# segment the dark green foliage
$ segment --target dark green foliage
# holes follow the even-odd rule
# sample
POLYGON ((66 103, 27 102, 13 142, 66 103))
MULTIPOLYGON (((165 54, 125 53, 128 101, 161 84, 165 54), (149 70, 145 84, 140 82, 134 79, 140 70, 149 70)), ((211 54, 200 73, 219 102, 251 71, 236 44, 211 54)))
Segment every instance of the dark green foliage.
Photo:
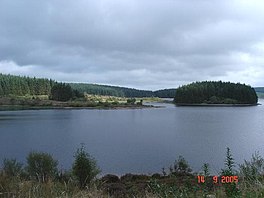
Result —
MULTIPOLYGON (((56 81, 47 79, 39 78, 35 78, 25 77, 10 75, 0 74, 0 96, 8 96, 12 95, 19 96, 32 95, 30 96, 37 95, 46 95, 51 96, 51 91, 54 85, 59 86, 57 85, 62 83, 56 83, 56 81)), ((152 97, 173 98, 175 95, 175 89, 167 89, 155 91, 141 90, 130 88, 114 86, 102 85, 93 84, 77 83, 70 83, 72 90, 72 98, 78 98, 83 97, 84 93, 90 94, 101 95, 107 95, 112 96, 133 98, 134 97, 152 97)))
POLYGON ((127 104, 135 104, 136 100, 135 98, 131 98, 127 99, 127 104))
POLYGON ((207 177, 210 175, 210 171, 209 164, 208 163, 204 163, 203 168, 202 166, 203 171, 203 175, 207 177))
POLYGON ((155 97, 164 98, 174 98, 176 93, 176 89, 165 89, 161 90, 158 90, 153 92, 155 97))
POLYGON ((76 98, 81 98, 79 99, 84 98, 84 94, 80 92, 77 90, 73 90, 73 97, 76 98))
POLYGON ((112 101, 112 105, 119 105, 119 102, 118 101, 114 101, 113 103, 112 101))
POLYGON ((98 167, 97 166, 95 159, 88 154, 85 150, 84 146, 82 144, 81 148, 78 148, 75 154, 75 160, 72 168, 73 170, 73 174, 77 177, 79 184, 80 188, 83 188, 93 180, 97 175, 100 171, 98 167))
POLYGON ((74 96, 74 92, 70 85, 69 84, 61 83, 57 83, 52 87, 51 92, 51 98, 52 100, 63 101, 67 101, 73 98, 74 96))
POLYGON ((175 161, 174 166, 174 171, 177 173, 183 173, 181 174, 191 173, 192 171, 192 170, 189 165, 187 161, 185 160, 183 156, 179 156, 178 160, 175 161))
POLYGON ((163 166, 162 171, 163 176, 166 176, 167 174, 164 167, 163 166))
MULTIPOLYGON (((235 175, 235 171, 234 169, 235 165, 234 158, 233 158, 231 153, 230 148, 227 147, 227 150, 225 164, 225 169, 222 169, 222 175, 225 176, 231 176, 235 175)), ((240 192, 238 188, 236 183, 225 183, 227 184, 223 184, 224 188, 225 188, 225 192, 227 197, 236 197, 240 195, 240 192)))
POLYGON ((227 147, 227 150, 225 164, 225 169, 222 169, 222 174, 226 176, 228 175, 232 176, 230 175, 234 175, 234 169, 235 165, 234 158, 233 158, 229 147, 227 147))
POLYGON ((66 101, 72 98, 78 98, 83 97, 83 94, 76 90, 73 90, 69 84, 62 83, 58 83, 52 80, 40 78, 33 78, 10 75, 8 75, 0 74, 0 96, 33 96, 32 99, 36 99, 35 95, 47 95, 51 97, 52 99, 60 101, 66 101))
POLYGON ((49 95, 51 90, 51 88, 55 82, 51 80, 47 79, 39 78, 40 79, 35 78, 23 77, 11 75, 8 75, 0 74, 0 96, 5 96, 14 95, 18 96, 31 95, 49 95))
POLYGON ((260 180, 264 173, 264 159, 258 154, 260 153, 254 153, 256 154, 252 155, 251 161, 246 161, 245 159, 244 164, 239 165, 240 169, 240 173, 246 181, 255 181, 260 180))
POLYGON ((37 181, 42 182, 46 182, 50 179, 54 178, 56 175, 58 171, 57 168, 58 163, 50 154, 42 152, 32 152, 28 155, 27 160, 27 170, 29 175, 37 180, 37 181))
MULTIPOLYGON (((188 163, 183 156, 179 156, 177 160, 176 159, 173 165, 169 167, 169 174, 176 175, 187 175, 191 173, 192 171, 192 170, 189 165, 188 163)), ((163 171, 165 174, 166 175, 165 169, 163 169, 163 171)))
POLYGON ((212 180, 209 176, 210 176, 210 167, 208 163, 204 163, 202 167, 202 173, 201 173, 204 177, 205 178, 205 182, 204 183, 200 183, 201 186, 204 193, 205 194, 206 194, 213 189, 213 185, 212 180))
POLYGON ((143 105, 143 100, 141 99, 138 103, 137 101, 137 105, 143 105))
POLYGON ((22 174, 23 170, 23 166, 21 162, 20 164, 16 159, 4 159, 3 164, 3 170, 6 175, 12 177, 18 177, 22 174))
POLYGON ((150 97, 154 96, 154 93, 152 91, 140 90, 135 89, 131 88, 120 87, 116 86, 100 85, 94 84, 76 83, 72 83, 70 84, 72 88, 77 90, 82 93, 86 92, 86 93, 90 94, 101 95, 105 95, 121 97, 150 97))
POLYGON ((219 82, 207 81, 202 82, 198 82, 187 85, 180 87, 176 90, 176 94, 174 100, 176 104, 183 104, 181 103, 190 104, 199 104, 203 103, 214 104, 256 104, 258 100, 257 94, 254 89, 249 86, 244 84, 218 81, 219 82))
POLYGON ((129 97, 127 98, 134 97, 151 97, 170 98, 174 98, 175 96, 175 90, 177 89, 167 89, 159 90, 155 91, 141 90, 130 88, 114 86, 102 85, 93 84, 77 83, 72 83, 70 84, 72 88, 77 90, 82 93, 86 92, 86 93, 90 94, 101 95, 105 95, 121 97, 129 97))

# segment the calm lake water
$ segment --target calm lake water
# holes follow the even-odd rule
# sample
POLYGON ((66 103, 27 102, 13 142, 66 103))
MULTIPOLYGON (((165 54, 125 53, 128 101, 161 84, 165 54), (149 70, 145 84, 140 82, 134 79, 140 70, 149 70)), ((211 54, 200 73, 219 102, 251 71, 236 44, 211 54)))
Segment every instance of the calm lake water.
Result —
MULTIPOLYGON (((68 169, 73 161, 73 154, 80 143, 85 143, 88 152, 95 157, 103 173, 110 173, 121 174, 129 172, 134 173, 148 173, 161 172, 162 167, 169 167, 180 155, 184 156, 194 170, 199 171, 204 162, 208 162, 211 166, 212 174, 217 174, 224 165, 226 147, 230 147, 233 155, 237 163, 241 163, 245 159, 249 159, 254 152, 258 150, 264 158, 264 106, 242 107, 176 107, 171 104, 163 104, 165 108, 110 110, 40 110, 6 111, 0 112, 0 160, 4 158, 15 158, 24 163, 29 151, 42 151, 51 153, 59 162, 59 168, 68 169)), ((259 103, 264 103, 261 99, 259 103)))

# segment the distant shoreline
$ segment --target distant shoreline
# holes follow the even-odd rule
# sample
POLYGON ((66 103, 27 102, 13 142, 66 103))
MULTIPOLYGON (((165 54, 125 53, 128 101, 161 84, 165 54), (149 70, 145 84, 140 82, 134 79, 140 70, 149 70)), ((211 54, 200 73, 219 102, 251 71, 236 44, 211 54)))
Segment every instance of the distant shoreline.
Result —
POLYGON ((256 106, 261 105, 260 103, 252 104, 202 104, 204 103, 200 104, 196 104, 180 103, 176 104, 178 103, 174 104, 177 106, 186 106, 201 107, 243 107, 256 106))
POLYGON ((30 110, 79 110, 83 109, 92 110, 110 110, 135 109, 155 108, 161 108, 161 106, 147 105, 138 105, 116 106, 106 107, 102 106, 92 107, 82 107, 64 106, 35 106, 17 105, 0 105, 0 111, 11 111, 30 110))
MULTIPOLYGON (((124 98, 122 102, 119 98, 110 98, 113 99, 109 102, 106 100, 109 98, 97 98, 79 100, 67 101, 58 101, 45 99, 33 98, 35 99, 27 98, 18 98, 0 97, 0 111, 4 111, 27 110, 35 110, 58 109, 99 109, 106 110, 117 109, 115 110, 122 109, 133 109, 154 108, 158 108, 161 106, 157 105, 147 104, 143 104, 143 99, 139 98, 131 102, 126 102, 130 99, 124 98), (95 102, 94 99, 98 99, 95 102)), ((151 98, 146 98, 145 101, 150 102, 158 100, 151 98)))

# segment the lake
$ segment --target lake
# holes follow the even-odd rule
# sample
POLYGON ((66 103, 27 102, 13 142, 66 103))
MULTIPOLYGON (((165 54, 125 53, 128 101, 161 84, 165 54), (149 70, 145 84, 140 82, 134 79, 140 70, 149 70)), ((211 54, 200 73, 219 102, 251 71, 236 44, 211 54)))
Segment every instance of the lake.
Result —
MULTIPOLYGON (((254 152, 258 150, 264 158, 264 105, 248 107, 176 107, 172 104, 157 104, 165 106, 161 108, 130 109, 114 110, 40 110, 6 111, 0 111, 0 159, 7 158, 15 158, 24 163, 29 151, 42 151, 50 153, 58 160, 60 169, 67 169, 71 167, 74 153, 81 143, 85 144, 87 150, 97 161, 103 173, 111 173, 120 175, 126 173, 150 173, 161 172, 163 167, 168 168, 181 154, 186 159, 195 171, 200 171, 204 162, 210 163, 212 175, 218 173, 224 165, 226 147, 230 147, 236 162, 241 163, 245 159, 249 159, 254 152)), ((261 99, 259 103, 264 103, 261 99)))

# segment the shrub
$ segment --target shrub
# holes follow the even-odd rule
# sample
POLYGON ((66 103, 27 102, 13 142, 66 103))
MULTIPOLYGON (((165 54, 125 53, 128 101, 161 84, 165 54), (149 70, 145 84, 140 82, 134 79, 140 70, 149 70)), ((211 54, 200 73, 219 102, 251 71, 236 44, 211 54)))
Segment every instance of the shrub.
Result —
POLYGON ((127 100, 127 104, 135 104, 136 100, 135 98, 128 98, 127 100))
POLYGON ((209 177, 210 175, 210 171, 209 164, 208 163, 204 163, 202 168, 203 170, 203 174, 205 177, 209 177))
POLYGON ((84 145, 82 145, 81 148, 78 148, 75 154, 75 160, 72 168, 73 170, 73 174, 77 177, 79 184, 80 188, 83 188, 93 180, 100 171, 98 167, 97 166, 95 159, 88 154, 85 150, 84 145))
POLYGON ((17 177, 21 176, 21 175, 23 171, 23 167, 22 163, 20 163, 15 159, 4 159, 3 164, 3 170, 6 175, 12 177, 17 177))
POLYGON ((183 156, 179 156, 178 160, 175 161, 174 165, 174 169, 175 173, 185 174, 187 173, 191 173, 192 171, 192 170, 189 165, 187 161, 185 160, 183 156))
POLYGON ((112 105, 110 103, 106 101, 106 102, 103 103, 103 106, 106 107, 110 107, 112 105))
POLYGON ((112 102, 113 105, 119 105, 119 102, 117 101, 112 102))
POLYGON ((141 99, 140 101, 135 104, 139 105, 143 105, 143 100, 141 99))
POLYGON ((226 165, 225 169, 222 169, 222 175, 229 176, 234 175, 234 170, 235 164, 234 159, 232 155, 229 147, 227 147, 227 152, 226 154, 225 167, 226 165))
POLYGON ((46 182, 50 179, 55 177, 58 171, 57 167, 58 163, 50 154, 41 152, 32 152, 28 155, 27 160, 27 170, 30 176, 34 177, 40 182, 46 182))
POLYGON ((251 161, 244 161, 244 164, 239 165, 240 173, 244 178, 247 181, 257 181, 264 173, 264 159, 260 156, 258 152, 256 152, 256 153, 252 155, 251 161))
MULTIPOLYGON (((235 169, 234 171, 235 164, 234 159, 231 153, 230 148, 227 147, 227 152, 226 154, 225 167, 226 165, 225 169, 222 169, 222 175, 227 176, 231 176, 235 174, 235 169)), ((239 190, 237 187, 236 183, 225 183, 227 184, 223 184, 225 191, 227 197, 235 197, 239 196, 241 192, 239 190)))

